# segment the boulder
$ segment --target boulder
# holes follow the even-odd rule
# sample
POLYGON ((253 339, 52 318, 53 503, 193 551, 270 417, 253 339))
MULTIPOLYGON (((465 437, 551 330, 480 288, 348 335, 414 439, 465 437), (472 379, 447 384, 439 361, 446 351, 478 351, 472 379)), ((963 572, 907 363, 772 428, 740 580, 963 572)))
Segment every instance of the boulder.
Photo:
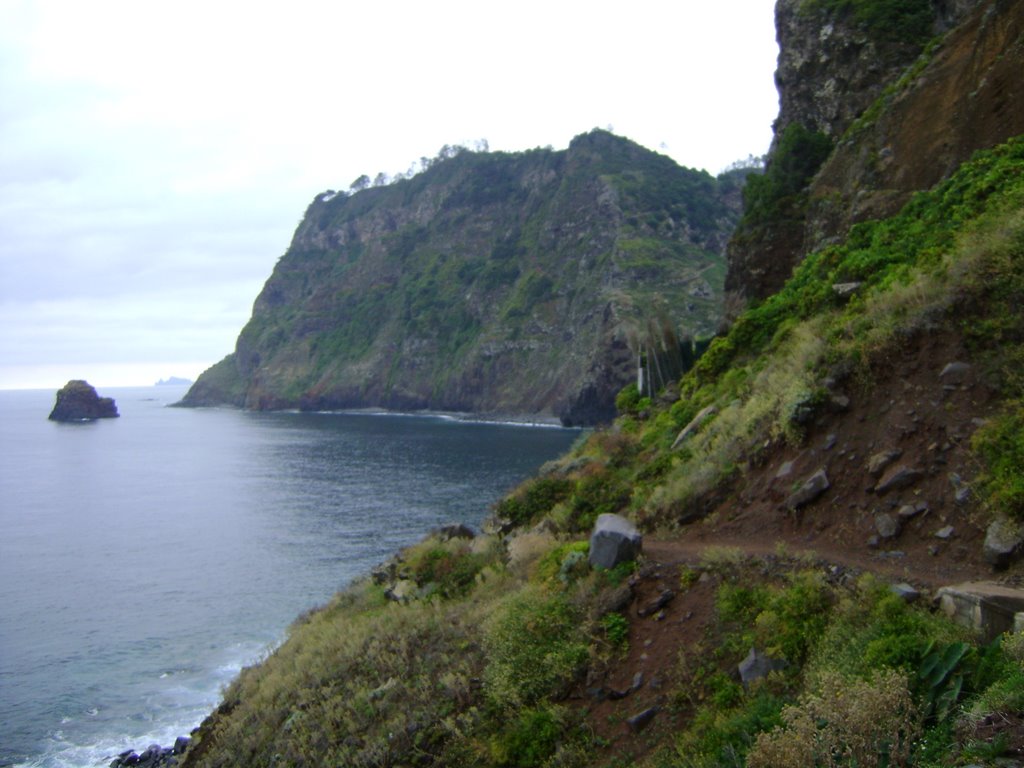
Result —
POLYGON ((800 486, 786 501, 786 507, 792 510, 796 510, 814 501, 822 495, 830 486, 825 470, 820 469, 804 481, 800 486))
POLYGON ((57 392, 55 405, 48 418, 53 421, 64 422, 78 422, 91 421, 102 418, 115 418, 119 416, 114 399, 107 397, 99 397, 95 389, 84 380, 71 380, 57 392))
POLYGON ((944 587, 937 593, 938 607, 953 620, 978 632, 985 642, 990 642, 1004 632, 1014 630, 1017 615, 1024 610, 1024 590, 1019 589, 991 582, 969 582, 953 586, 944 587))
POLYGON ((1004 569, 1009 566, 1024 548, 1024 531, 1020 524, 1004 516, 1000 516, 991 522, 987 529, 983 547, 984 559, 996 569, 1004 569))
POLYGON ((642 536, 635 526, 624 517, 613 514, 602 514, 598 518, 590 538, 589 560, 592 566, 610 569, 623 562, 635 560, 640 553, 642 545, 642 536))

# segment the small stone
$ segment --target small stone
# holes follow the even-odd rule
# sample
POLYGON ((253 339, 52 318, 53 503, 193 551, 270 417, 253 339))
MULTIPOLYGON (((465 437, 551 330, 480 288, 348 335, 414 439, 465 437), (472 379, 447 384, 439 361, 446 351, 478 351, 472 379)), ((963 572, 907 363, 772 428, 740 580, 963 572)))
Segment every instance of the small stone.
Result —
POLYGON ((794 461, 785 461, 780 467, 775 476, 776 479, 784 478, 788 476, 792 473, 794 465, 794 461))
POLYGON ((800 487, 787 499, 786 505, 789 509, 796 510, 814 501, 827 491, 830 485, 824 469, 820 469, 802 483, 800 487))
POLYGON ((823 450, 828 451, 835 447, 837 443, 837 435, 833 434, 828 434, 823 445, 823 450))
POLYGON ((868 539, 867 546, 872 549, 877 549, 880 545, 881 541, 879 535, 873 535, 868 539))
POLYGON ((920 598, 920 592, 910 585, 904 582, 890 586, 891 591, 903 600, 908 603, 914 602, 920 598))
POLYGON ((954 500, 957 505, 962 506, 966 505, 969 501, 971 496, 971 491, 970 487, 966 485, 962 485, 961 487, 957 488, 954 494, 954 500))
POLYGON ((924 476, 924 472, 919 469, 901 464, 891 469, 885 473, 875 488, 876 493, 883 494, 889 491, 905 488, 914 484, 924 476))
POLYGON ((907 504, 900 507, 897 513, 898 517, 903 520, 908 520, 916 516, 920 513, 916 506, 907 504))
POLYGON ((956 384, 961 384, 972 368, 969 364, 961 362, 951 362, 945 366, 939 375, 940 379, 949 383, 956 384))
POLYGON ((656 706, 645 710, 631 717, 626 721, 631 731, 638 732, 644 729, 654 718, 660 712, 660 707, 656 706))
POLYGON ((635 691, 642 687, 644 679, 643 672, 636 672, 633 678, 631 689, 635 691))
POLYGON ((867 472, 874 477, 879 476, 886 467, 902 455, 902 451, 898 449, 885 451, 872 455, 869 459, 867 465, 867 472))
POLYGON ((638 610, 637 614, 640 618, 656 614, 670 602, 673 600, 676 595, 672 590, 667 589, 662 591, 658 597, 642 608, 638 610))
POLYGON ((953 535, 954 531, 954 526, 948 525, 935 532, 934 536, 939 539, 946 540, 950 539, 953 535))
POLYGON ((886 513, 881 513, 875 516, 875 527, 878 534, 882 539, 892 539, 899 535, 900 531, 900 524, 898 519, 886 513))

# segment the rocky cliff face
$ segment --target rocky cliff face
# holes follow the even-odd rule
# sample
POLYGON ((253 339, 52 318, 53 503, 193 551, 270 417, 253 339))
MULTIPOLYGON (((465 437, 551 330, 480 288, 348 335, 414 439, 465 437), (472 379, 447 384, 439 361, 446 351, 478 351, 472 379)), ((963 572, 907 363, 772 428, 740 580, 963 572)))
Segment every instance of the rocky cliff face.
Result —
POLYGON ((329 409, 370 406, 556 417, 568 424, 590 424, 613 416, 615 394, 634 376, 636 348, 652 326, 671 325, 679 335, 709 336, 719 320, 725 244, 738 218, 737 176, 714 179, 603 131, 577 136, 567 151, 536 150, 519 154, 462 152, 440 161, 416 177, 346 195, 321 194, 308 209, 289 248, 255 302, 252 318, 240 334, 234 354, 204 373, 186 396, 184 405, 227 403, 255 409, 329 409))
MULTIPOLYGON (((726 289, 755 300, 776 292, 790 275, 793 266, 809 251, 846 231, 852 220, 894 212, 907 196, 892 195, 892 206, 866 209, 857 198, 868 187, 874 200, 887 196, 885 180, 867 177, 877 163, 892 167, 895 155, 883 146, 869 150, 861 140, 853 140, 849 132, 861 128, 866 115, 880 113, 880 99, 891 100, 900 78, 925 68, 964 36, 963 30, 985 22, 992 34, 1014 18, 1013 3, 972 0, 881 0, 877 2, 838 2, 834 0, 778 0, 776 7, 777 36, 780 47, 776 79, 781 105, 767 171, 786 175, 786 204, 765 221, 746 216, 729 248, 726 289), (801 164, 802 176, 786 173, 793 159, 783 138, 796 127, 834 145, 841 166, 860 165, 859 172, 832 171, 831 180, 810 191, 812 215, 808 217, 808 189, 824 156, 812 165, 801 164)), ((964 151, 940 163, 942 171, 921 176, 919 168, 937 165, 911 152, 895 163, 919 178, 905 180, 903 192, 931 187, 975 149, 988 147, 1015 134, 1008 125, 999 137, 963 136, 964 151)), ((947 100, 930 103, 922 98, 913 104, 915 123, 900 127, 911 143, 916 131, 930 125, 936 135, 949 132, 951 105, 947 100)), ((984 88, 986 64, 960 62, 954 66, 966 66, 958 77, 947 71, 925 76, 923 82, 942 83, 948 94, 972 92, 969 81, 984 88)), ((987 44, 989 51, 1010 41, 1005 39, 987 44)), ((900 124, 890 119, 890 129, 900 124)))

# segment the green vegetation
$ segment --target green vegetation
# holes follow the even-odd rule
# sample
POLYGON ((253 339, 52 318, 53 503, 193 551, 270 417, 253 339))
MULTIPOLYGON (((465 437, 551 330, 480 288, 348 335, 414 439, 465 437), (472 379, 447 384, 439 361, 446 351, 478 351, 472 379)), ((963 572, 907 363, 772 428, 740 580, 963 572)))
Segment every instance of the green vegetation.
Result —
POLYGON ((796 122, 784 128, 778 142, 778 146, 769 163, 764 174, 749 176, 743 190, 744 202, 744 214, 738 228, 740 233, 769 225, 776 226, 789 220, 802 219, 806 202, 806 188, 811 179, 831 152, 832 142, 825 134, 811 131, 796 122))
POLYGON ((803 7, 806 11, 822 9, 832 13, 852 13, 854 20, 874 39, 886 42, 913 45, 922 45, 932 36, 933 10, 928 0, 806 0, 803 7))

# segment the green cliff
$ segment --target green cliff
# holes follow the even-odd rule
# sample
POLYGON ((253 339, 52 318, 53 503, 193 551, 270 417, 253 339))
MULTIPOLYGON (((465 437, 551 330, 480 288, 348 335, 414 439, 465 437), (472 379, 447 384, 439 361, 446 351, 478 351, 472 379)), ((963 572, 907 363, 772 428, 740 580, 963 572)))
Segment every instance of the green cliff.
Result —
POLYGON ((743 171, 718 177, 680 167, 668 158, 597 129, 574 139, 566 151, 539 149, 522 153, 448 151, 416 176, 346 194, 323 193, 309 206, 288 250, 265 285, 232 355, 203 374, 184 400, 184 405, 228 404, 257 409, 297 408, 315 410, 361 407, 446 410, 559 419, 565 424, 590 424, 612 418, 616 393, 635 375, 637 354, 653 328, 668 326, 675 337, 710 337, 719 321, 724 275, 724 246, 737 219, 743 171))

